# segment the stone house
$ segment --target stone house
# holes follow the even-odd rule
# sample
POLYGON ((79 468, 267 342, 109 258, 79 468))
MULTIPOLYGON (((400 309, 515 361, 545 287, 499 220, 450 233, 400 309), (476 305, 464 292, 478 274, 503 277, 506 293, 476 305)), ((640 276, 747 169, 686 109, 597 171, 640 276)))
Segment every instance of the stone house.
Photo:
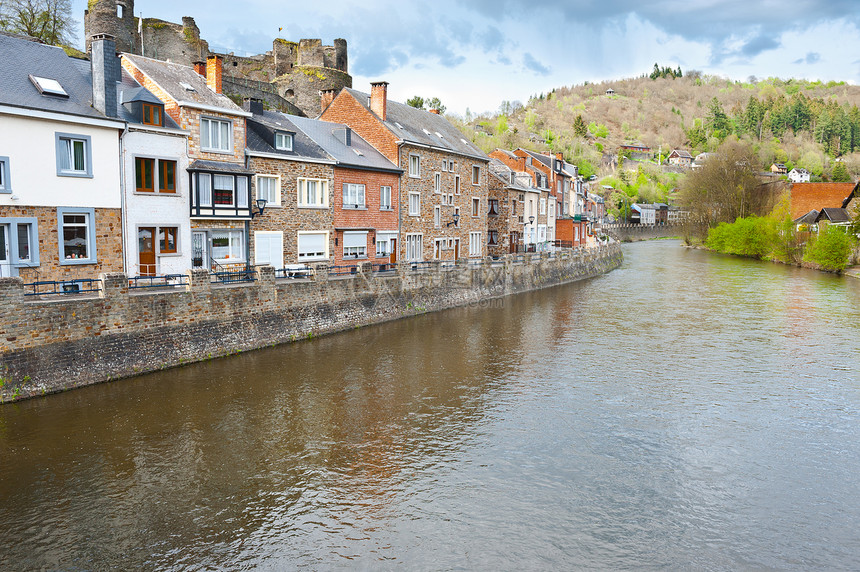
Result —
POLYGON ((530 186, 531 178, 528 174, 515 172, 497 158, 491 158, 489 165, 490 176, 489 185, 488 234, 488 252, 490 256, 496 257, 509 253, 517 253, 521 248, 524 234, 525 220, 523 215, 525 203, 525 194, 531 192, 530 186))
POLYGON ((26 281, 60 281, 81 278, 96 278, 100 272, 123 272, 120 161, 117 143, 126 124, 117 116, 116 85, 119 75, 112 38, 105 36, 94 37, 92 62, 70 59, 62 49, 0 34, 0 132, 7 134, 0 143, 0 276, 20 276, 26 281))
POLYGON ((246 118, 252 115, 241 109, 221 93, 222 63, 220 56, 210 56, 205 65, 199 64, 195 68, 130 54, 122 54, 122 66, 135 81, 164 103, 164 112, 189 134, 187 139, 189 199, 188 207, 191 224, 191 266, 219 271, 243 269, 250 261, 248 227, 254 211, 251 201, 251 180, 254 173, 245 166, 246 118))
POLYGON ((671 165, 679 166, 685 168, 689 168, 692 166, 693 158, 689 152, 685 150, 674 149, 667 158, 667 162, 671 165))
POLYGON ((439 114, 418 109, 387 99, 387 82, 372 83, 370 95, 346 87, 335 96, 333 91, 323 92, 321 119, 346 124, 404 172, 400 180, 400 194, 398 259, 413 262, 428 260, 453 260, 466 257, 477 258, 486 256, 487 210, 489 179, 488 168, 489 158, 439 114))

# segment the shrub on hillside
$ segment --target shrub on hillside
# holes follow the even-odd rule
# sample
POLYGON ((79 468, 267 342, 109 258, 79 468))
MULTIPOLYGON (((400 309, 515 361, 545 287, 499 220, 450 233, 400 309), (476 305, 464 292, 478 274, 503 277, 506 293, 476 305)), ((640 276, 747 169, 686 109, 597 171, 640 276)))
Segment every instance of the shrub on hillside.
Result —
POLYGON ((820 232, 818 236, 808 247, 804 259, 818 264, 826 270, 841 272, 847 266, 854 240, 841 228, 828 225, 820 232))
POLYGON ((776 230, 772 221, 765 217, 752 216, 744 218, 739 218, 733 223, 720 223, 717 227, 710 229, 706 243, 707 247, 720 252, 761 259, 771 254, 776 238, 776 230))

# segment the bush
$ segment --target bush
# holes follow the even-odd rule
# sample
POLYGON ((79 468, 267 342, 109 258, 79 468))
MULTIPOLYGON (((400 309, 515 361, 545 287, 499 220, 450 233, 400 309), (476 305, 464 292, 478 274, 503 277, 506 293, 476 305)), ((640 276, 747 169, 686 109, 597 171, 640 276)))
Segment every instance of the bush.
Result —
POLYGON ((751 216, 746 218, 739 218, 732 224, 722 223, 715 228, 709 230, 706 246, 716 251, 759 259, 763 258, 771 254, 776 238, 776 230, 772 222, 768 218, 751 216))
POLYGON ((826 270, 841 272, 848 264, 849 257, 852 247, 852 238, 846 233, 844 229, 827 225, 814 241, 808 247, 804 259, 818 264, 826 270))

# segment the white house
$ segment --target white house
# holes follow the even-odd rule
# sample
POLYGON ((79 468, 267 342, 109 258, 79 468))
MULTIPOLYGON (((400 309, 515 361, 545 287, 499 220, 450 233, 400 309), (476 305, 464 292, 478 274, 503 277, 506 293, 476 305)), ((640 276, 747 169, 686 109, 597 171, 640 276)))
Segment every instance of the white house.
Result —
POLYGON ((648 225, 652 225, 656 223, 656 207, 652 204, 633 204, 631 207, 631 218, 635 223, 636 216, 638 213, 639 224, 648 225))
POLYGON ((805 169, 801 168, 793 168, 788 174, 789 180, 794 183, 806 183, 810 182, 810 172, 805 169))
POLYGON ((22 39, 0 35, 0 131, 4 136, 0 141, 0 270, 1 276, 20 275, 27 281, 96 278, 100 272, 122 271, 121 209, 119 140, 125 124, 116 115, 116 81, 119 76, 112 39, 107 35, 94 38, 92 63, 69 58, 61 48, 47 46, 22 39))
POLYGON ((164 103, 138 83, 123 69, 123 80, 120 85, 118 113, 128 122, 128 127, 122 138, 121 148, 124 177, 123 190, 125 200, 123 218, 125 270, 129 276, 151 276, 183 273, 192 266, 191 247, 191 225, 188 207, 190 201, 189 188, 187 143, 189 132, 179 128, 173 119, 164 112, 164 103))

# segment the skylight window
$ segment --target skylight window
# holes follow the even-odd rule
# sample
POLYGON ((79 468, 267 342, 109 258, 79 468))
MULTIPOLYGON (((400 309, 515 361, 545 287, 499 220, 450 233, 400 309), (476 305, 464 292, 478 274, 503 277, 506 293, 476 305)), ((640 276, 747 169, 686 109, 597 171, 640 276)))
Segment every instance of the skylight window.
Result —
POLYGON ((57 80, 53 79, 29 75, 30 79, 42 95, 51 95, 63 97, 69 97, 68 94, 57 80))
POLYGON ((353 151, 359 156, 363 156, 363 154, 360 150, 353 148, 353 151))
POLYGON ((444 137, 441 133, 437 131, 437 132, 434 133, 440 138, 444 138, 444 137))
POLYGON ((424 130, 423 128, 423 132, 427 135, 430 135, 430 133, 426 128, 424 130))
POLYGON ((196 91, 194 87, 189 84, 185 82, 180 82, 180 86, 184 88, 186 91, 190 91, 192 92, 196 91))
POLYGON ((397 127, 402 130, 403 129, 404 129, 402 125, 398 122, 394 121, 396 122, 394 122, 397 127))

